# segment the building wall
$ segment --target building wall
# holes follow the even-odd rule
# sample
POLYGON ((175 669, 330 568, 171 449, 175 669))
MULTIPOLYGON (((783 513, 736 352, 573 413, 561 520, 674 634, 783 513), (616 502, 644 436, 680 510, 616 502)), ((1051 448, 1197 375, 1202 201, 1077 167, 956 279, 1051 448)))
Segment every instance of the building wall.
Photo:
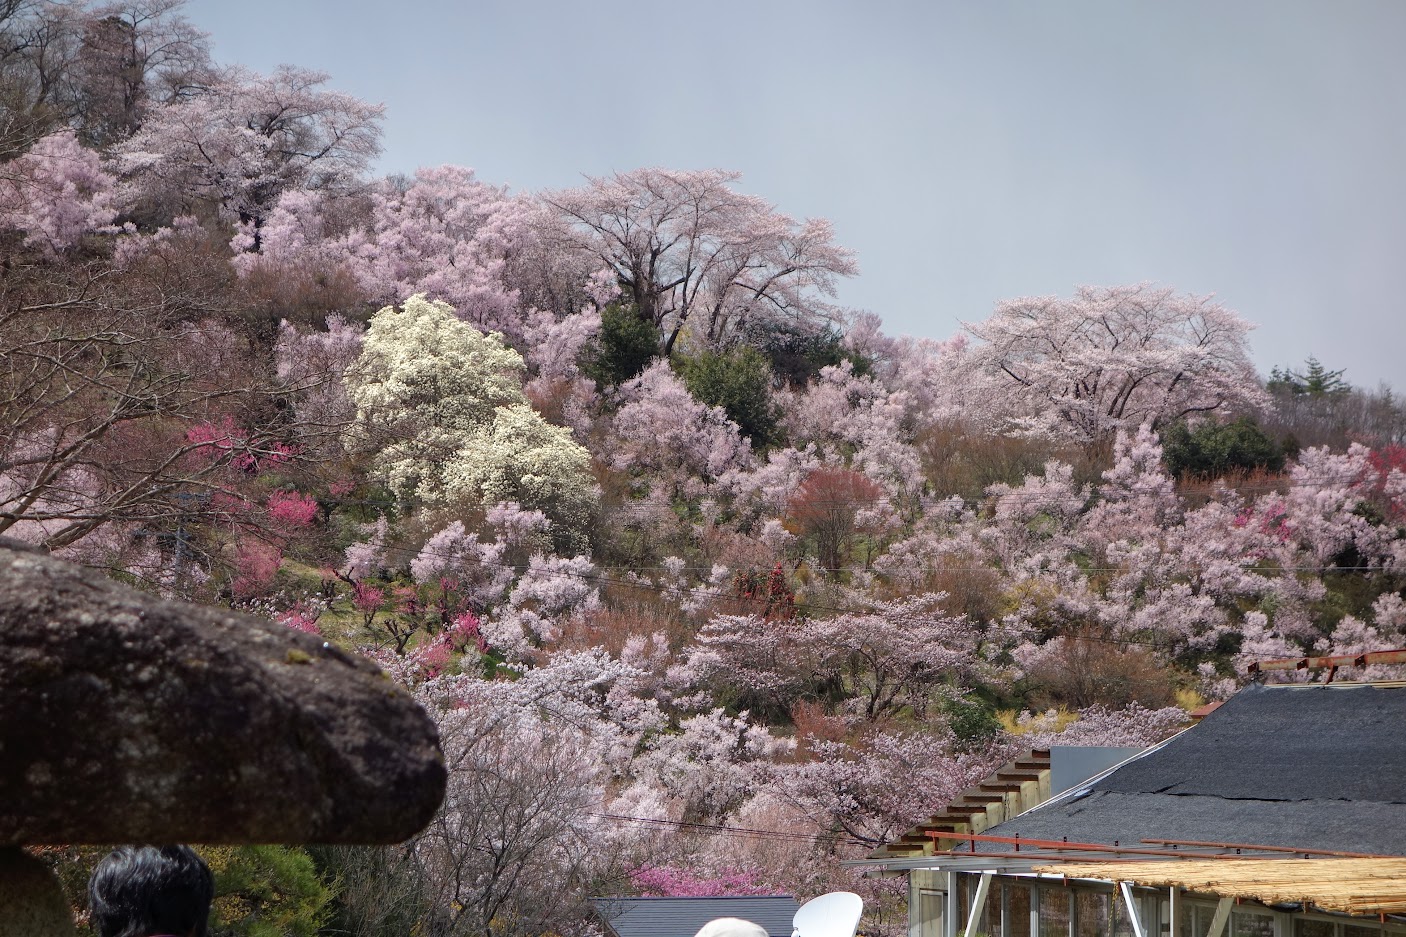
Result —
MULTIPOLYGON (((1137 937, 1123 897, 1111 883, 1079 882, 1064 883, 1056 879, 993 875, 984 907, 979 913, 975 933, 987 937, 1137 937)), ((1235 905, 1220 937, 1406 937, 1406 923, 1326 914, 1283 911, 1248 901, 1235 905)), ((963 937, 980 877, 979 873, 949 873, 932 870, 912 870, 909 879, 909 937, 963 937)), ((1168 889, 1136 888, 1132 889, 1145 937, 1206 937, 1219 902, 1214 896, 1179 896, 1175 911, 1176 935, 1172 934, 1174 912, 1168 889)))

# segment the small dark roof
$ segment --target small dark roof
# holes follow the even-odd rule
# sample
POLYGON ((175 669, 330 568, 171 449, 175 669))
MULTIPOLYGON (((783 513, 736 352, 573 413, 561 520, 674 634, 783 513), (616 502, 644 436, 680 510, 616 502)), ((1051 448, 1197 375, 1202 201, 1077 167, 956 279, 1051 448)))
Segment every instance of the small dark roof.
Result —
POLYGON ((601 897, 590 899, 597 913, 619 937, 693 937, 703 925, 716 918, 733 917, 750 921, 764 927, 771 937, 791 937, 793 918, 800 905, 794 897, 786 895, 769 896, 683 898, 633 897, 601 897))
MULTIPOLYGON (((1406 855, 1406 684, 1319 684, 1246 688, 1190 729, 1099 779, 986 831, 994 835, 1079 842, 1135 844, 1142 838, 1211 841, 1406 855)), ((978 851, 1003 851, 1009 846, 980 843, 978 851)))

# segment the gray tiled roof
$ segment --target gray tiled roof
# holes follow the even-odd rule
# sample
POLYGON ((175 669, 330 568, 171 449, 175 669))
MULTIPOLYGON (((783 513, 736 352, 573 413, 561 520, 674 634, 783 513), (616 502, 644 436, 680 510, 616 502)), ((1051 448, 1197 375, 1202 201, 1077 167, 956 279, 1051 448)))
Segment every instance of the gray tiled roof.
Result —
POLYGON ((692 937, 706 923, 717 918, 732 917, 750 921, 764 927, 771 937, 791 937, 792 920, 800 905, 793 896, 766 896, 757 897, 669 898, 628 897, 600 897, 592 899, 592 904, 601 917, 619 937, 692 937))
MULTIPOLYGON (((1212 841, 1406 855, 1406 685, 1331 685, 1248 687, 1188 731, 1103 777, 986 831, 994 835, 1081 842, 1134 844, 1144 838, 1212 841)), ((1002 851, 1010 847, 998 844, 980 844, 978 851, 1002 851)))

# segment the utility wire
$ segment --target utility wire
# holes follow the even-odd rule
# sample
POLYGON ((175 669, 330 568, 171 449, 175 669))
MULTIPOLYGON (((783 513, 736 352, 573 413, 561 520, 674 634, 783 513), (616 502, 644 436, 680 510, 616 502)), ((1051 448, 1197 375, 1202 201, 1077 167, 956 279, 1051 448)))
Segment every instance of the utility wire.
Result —
MULTIPOLYGON (((751 597, 730 592, 698 588, 672 587, 650 582, 640 582, 566 570, 552 570, 551 575, 583 581, 600 586, 625 588, 675 597, 684 595, 705 599, 722 600, 752 605, 763 609, 772 604, 772 600, 764 596, 751 597)), ((804 609, 842 614, 886 616, 886 612, 880 609, 825 603, 803 602, 804 609)), ((1160 649, 1166 646, 1167 642, 1142 641, 1108 635, 1079 635, 1080 639, 1112 644, 1160 649)), ((525 571, 531 567, 479 562, 480 567, 510 571, 525 571)), ((926 620, 935 616, 895 615, 887 615, 895 621, 926 620)), ((384 552, 409 556, 412 551, 408 548, 387 547, 384 552)), ((457 554, 433 553, 444 558, 456 558, 457 554)), ((970 569, 990 570, 990 567, 971 567, 970 569)))
MULTIPOLYGON (((887 494, 849 497, 807 497, 804 503, 816 505, 866 505, 917 500, 935 508, 956 499, 977 508, 993 501, 1045 503, 1069 498, 1079 498, 1085 502, 1108 503, 1106 499, 1101 499, 1095 483, 1089 482, 1090 491, 1082 494, 1077 490, 1061 496, 1044 492, 1015 490, 998 494, 985 494, 977 498, 966 498, 956 493, 945 495, 927 494, 904 497, 887 494)), ((1348 478, 1343 474, 1325 474, 1271 482, 1220 485, 1215 482, 1205 483, 1214 486, 1207 494, 1212 495, 1222 491, 1231 494, 1246 492, 1281 492, 1287 490, 1317 488, 1329 485, 1346 488, 1375 487, 1386 479, 1348 478)), ((376 507, 397 507, 401 502, 393 498, 329 498, 317 498, 322 503, 376 507)), ((770 500, 765 496, 756 496, 753 500, 770 500)), ((1177 493, 1184 501, 1185 493, 1177 493)), ((1030 476, 1041 480, 1045 476, 1030 476)))
POLYGON ((754 838, 809 842, 820 840, 833 842, 838 845, 864 846, 869 844, 853 839, 847 839, 837 834, 819 832, 812 834, 765 830, 716 824, 710 824, 605 813, 587 813, 592 817, 622 822, 630 822, 693 831, 735 836, 741 838, 754 838))

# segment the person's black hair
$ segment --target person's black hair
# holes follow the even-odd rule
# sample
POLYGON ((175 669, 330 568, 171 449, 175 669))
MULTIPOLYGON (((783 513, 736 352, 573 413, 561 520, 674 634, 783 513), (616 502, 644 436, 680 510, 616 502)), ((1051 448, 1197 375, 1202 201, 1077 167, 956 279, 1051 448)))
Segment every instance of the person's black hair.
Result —
POLYGON ((206 937, 209 913, 214 891, 213 877, 207 865, 189 846, 121 846, 96 865, 89 881, 90 920, 100 937, 150 937, 154 935, 206 937))

